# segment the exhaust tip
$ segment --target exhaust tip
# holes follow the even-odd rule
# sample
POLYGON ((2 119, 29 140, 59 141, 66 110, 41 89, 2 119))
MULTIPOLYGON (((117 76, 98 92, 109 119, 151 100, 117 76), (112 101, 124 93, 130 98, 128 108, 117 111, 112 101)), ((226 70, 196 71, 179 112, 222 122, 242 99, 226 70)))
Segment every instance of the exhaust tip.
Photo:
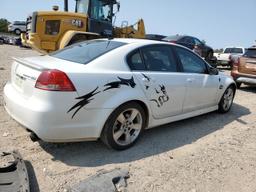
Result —
POLYGON ((40 140, 40 139, 35 133, 31 132, 30 135, 30 139, 34 142, 36 142, 40 140))

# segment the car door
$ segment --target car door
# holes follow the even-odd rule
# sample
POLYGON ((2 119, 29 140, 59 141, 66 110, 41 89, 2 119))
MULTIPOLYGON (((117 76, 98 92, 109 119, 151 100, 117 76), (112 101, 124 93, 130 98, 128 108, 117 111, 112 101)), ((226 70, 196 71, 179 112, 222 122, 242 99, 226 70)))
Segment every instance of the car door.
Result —
POLYGON ((154 118, 159 119, 177 115, 182 113, 182 106, 184 101, 186 90, 186 80, 181 74, 171 47, 167 45, 153 45, 144 47, 135 51, 128 56, 128 63, 130 67, 140 84, 144 92, 149 104, 154 118))
POLYGON ((217 92, 220 87, 221 89, 220 80, 220 75, 210 75, 208 72, 208 68, 204 60, 192 52, 188 50, 181 47, 175 47, 175 50, 178 57, 181 65, 183 69, 183 73, 186 74, 187 92, 184 100, 183 111, 185 113, 206 108, 213 106, 217 104, 217 92))

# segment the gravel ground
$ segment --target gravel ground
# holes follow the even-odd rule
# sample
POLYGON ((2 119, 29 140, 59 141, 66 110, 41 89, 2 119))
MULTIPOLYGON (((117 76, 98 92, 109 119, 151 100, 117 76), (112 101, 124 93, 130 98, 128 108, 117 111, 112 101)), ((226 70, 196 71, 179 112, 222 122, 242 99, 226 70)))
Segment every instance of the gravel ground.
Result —
POLYGON ((256 192, 256 100, 255 96, 256 88, 243 86, 237 93, 232 110, 228 114, 222 115, 215 112, 175 123, 170 124, 146 131, 140 141, 131 149, 120 152, 107 149, 101 142, 89 142, 64 144, 34 143, 29 139, 28 134, 22 127, 8 116, 3 107, 2 91, 4 85, 9 78, 12 57, 21 57, 39 55, 34 51, 7 45, 0 45, 0 150, 7 150, 18 149, 25 160, 29 160, 32 165, 37 179, 32 179, 34 191, 48 192, 53 191, 62 191, 66 188, 102 170, 110 170, 116 168, 128 169, 130 173, 127 190, 131 192, 167 191, 202 192, 256 192))

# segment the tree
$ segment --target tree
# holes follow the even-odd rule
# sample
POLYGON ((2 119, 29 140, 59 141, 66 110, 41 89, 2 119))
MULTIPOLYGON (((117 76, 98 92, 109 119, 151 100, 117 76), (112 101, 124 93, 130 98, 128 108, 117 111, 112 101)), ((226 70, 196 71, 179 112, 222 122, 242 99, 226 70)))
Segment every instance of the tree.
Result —
POLYGON ((1 18, 0 21, 0 32, 8 32, 8 26, 10 23, 7 19, 1 18))

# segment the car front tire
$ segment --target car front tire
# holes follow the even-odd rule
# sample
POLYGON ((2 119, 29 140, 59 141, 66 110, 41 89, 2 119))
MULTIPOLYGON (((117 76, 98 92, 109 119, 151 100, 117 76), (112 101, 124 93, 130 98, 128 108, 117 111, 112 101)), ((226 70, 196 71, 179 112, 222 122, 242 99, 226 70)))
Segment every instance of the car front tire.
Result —
POLYGON ((230 111, 231 107, 232 107, 233 101, 235 94, 235 88, 233 86, 229 86, 224 93, 219 103, 219 107, 218 111, 221 113, 228 113, 226 112, 230 111))
POLYGON ((134 102, 130 102, 120 106, 111 114, 104 126, 101 136, 101 140, 109 147, 116 150, 124 150, 129 148, 134 145, 139 138, 143 131, 146 125, 146 115, 144 110, 138 103, 134 102))

